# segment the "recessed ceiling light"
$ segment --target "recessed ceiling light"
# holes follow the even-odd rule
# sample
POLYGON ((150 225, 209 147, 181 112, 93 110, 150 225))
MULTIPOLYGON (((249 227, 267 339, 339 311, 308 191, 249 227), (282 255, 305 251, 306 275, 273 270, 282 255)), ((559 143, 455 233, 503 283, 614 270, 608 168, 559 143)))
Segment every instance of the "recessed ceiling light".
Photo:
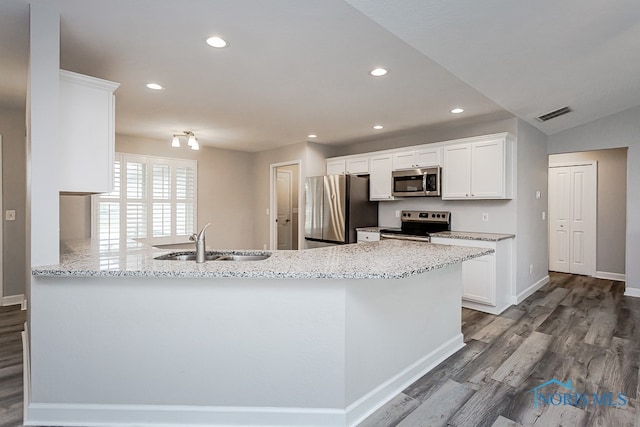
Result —
POLYGON ((378 130, 383 129, 383 126, 381 125, 375 125, 374 124, 373 129, 378 130))
POLYGON ((309 133, 308 138, 317 138, 317 135, 315 134, 310 134, 309 133))
POLYGON ((371 75, 376 77, 383 76, 387 74, 387 70, 383 68, 375 68, 377 69, 373 69, 370 73, 371 75))
POLYGON ((160 85, 156 83, 149 83, 145 86, 148 88, 154 90, 163 90, 164 88, 160 85))
POLYGON ((463 110, 465 109, 459 108, 455 108, 450 111, 450 112, 454 114, 459 114, 465 111, 463 110))
POLYGON ((216 48, 223 48, 227 46, 227 42, 223 39, 217 36, 212 36, 207 39, 206 42, 209 45, 216 48))

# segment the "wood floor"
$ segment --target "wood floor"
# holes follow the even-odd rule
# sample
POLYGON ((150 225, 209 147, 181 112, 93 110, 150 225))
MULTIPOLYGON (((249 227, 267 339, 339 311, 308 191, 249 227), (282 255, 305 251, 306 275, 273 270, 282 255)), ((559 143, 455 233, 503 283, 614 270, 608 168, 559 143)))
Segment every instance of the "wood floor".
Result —
MULTIPOLYGON (((362 423, 360 427, 466 426, 473 427, 539 426, 543 427, 564 426, 640 427, 638 404, 640 399, 640 299, 623 296, 623 283, 578 276, 552 273, 550 283, 519 305, 511 307, 498 317, 470 310, 463 310, 463 331, 467 345, 432 371, 417 381, 362 423), (570 380, 574 389, 580 392, 604 394, 608 392, 625 393, 629 398, 625 406, 583 405, 544 405, 534 408, 532 389, 552 379, 564 382, 570 380)), ((26 314, 18 306, 0 307, 0 427, 22 426, 22 356, 21 335, 26 314)))
MULTIPOLYGON (((362 423, 359 427, 471 426, 475 427, 534 426, 568 426, 639 427, 640 423, 639 399, 640 327, 640 299, 623 296, 624 283, 557 273, 550 273, 550 283, 517 306, 513 306, 499 316, 463 309, 463 330, 466 346, 413 384, 362 423), (574 390, 591 398, 587 405, 581 399, 565 406, 556 395, 555 405, 539 400, 540 404, 534 409, 534 394, 531 390, 552 379, 564 382, 570 380, 574 390), (601 404, 607 392, 615 393, 609 403, 623 403, 615 398, 622 392, 628 397, 626 405, 610 406, 601 404), (599 401, 593 401, 593 393, 597 394, 599 401)), ((547 394, 568 392, 562 387, 554 384, 539 390, 547 394)))
POLYGON ((21 310, 20 304, 15 306, 0 307, 0 427, 7 427, 22 426, 23 414, 23 392, 22 377, 23 369, 21 332, 23 331, 26 318, 26 312, 21 310))

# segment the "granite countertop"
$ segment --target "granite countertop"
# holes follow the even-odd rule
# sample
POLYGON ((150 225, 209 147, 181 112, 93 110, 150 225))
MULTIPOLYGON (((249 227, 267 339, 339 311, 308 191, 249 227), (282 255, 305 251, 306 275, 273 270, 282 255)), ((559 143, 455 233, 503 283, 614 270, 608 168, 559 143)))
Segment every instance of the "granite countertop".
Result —
POLYGON ((380 232, 380 230, 385 228, 387 227, 374 226, 371 226, 367 227, 360 227, 356 228, 356 231, 370 232, 374 232, 375 233, 380 232))
POLYGON ((200 264, 190 261, 157 260, 153 258, 172 252, 153 248, 143 243, 129 241, 126 248, 103 245, 94 240, 64 241, 61 246, 61 262, 57 265, 37 267, 32 269, 33 276, 100 277, 116 277, 120 276, 137 277, 242 278, 345 278, 367 279, 403 278, 440 268, 491 253, 492 249, 442 245, 411 241, 389 240, 294 251, 273 251, 237 250, 215 251, 224 254, 271 254, 268 259, 260 261, 210 261, 200 264))
POLYGON ((514 234, 486 233, 473 232, 459 231, 444 231, 442 232, 432 233, 431 236, 434 237, 448 238, 468 240, 493 241, 498 241, 516 237, 514 234))

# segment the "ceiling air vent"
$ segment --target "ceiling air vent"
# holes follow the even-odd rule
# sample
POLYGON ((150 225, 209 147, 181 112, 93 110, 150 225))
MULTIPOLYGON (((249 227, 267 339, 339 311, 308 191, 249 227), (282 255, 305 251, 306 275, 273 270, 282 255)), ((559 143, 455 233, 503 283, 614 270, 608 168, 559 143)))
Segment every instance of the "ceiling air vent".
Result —
POLYGON ((542 115, 536 118, 540 121, 544 122, 549 120, 566 114, 573 111, 574 110, 570 106, 566 106, 561 108, 542 115))

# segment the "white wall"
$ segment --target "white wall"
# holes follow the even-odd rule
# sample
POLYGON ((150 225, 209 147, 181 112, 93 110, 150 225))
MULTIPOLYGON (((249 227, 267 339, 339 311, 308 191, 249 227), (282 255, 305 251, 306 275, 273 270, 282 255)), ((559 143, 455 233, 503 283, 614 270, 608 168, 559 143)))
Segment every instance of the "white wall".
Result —
POLYGON ((24 109, 0 109, 0 134, 2 138, 2 205, 4 210, 12 209, 16 211, 16 221, 4 221, 4 214, 2 218, 3 234, 2 232, 3 255, 2 272, 3 276, 3 292, 0 292, 4 297, 23 294, 25 290, 27 266, 26 259, 26 242, 25 238, 26 220, 26 136, 25 113, 24 109))
POLYGON ((516 282, 515 295, 525 296, 532 285, 538 284, 548 276, 548 221, 542 219, 542 212, 548 210, 548 202, 547 193, 548 183, 546 146, 547 140, 546 135, 522 120, 518 119, 517 166, 517 207, 516 215, 517 219, 516 236, 516 282), (533 264, 533 274, 529 272, 529 266, 533 264), (536 191, 540 191, 540 198, 536 199, 536 191))
POLYGON ((626 236, 626 294, 640 297, 640 232, 640 200, 637 196, 637 189, 640 184, 640 107, 636 107, 550 136, 548 140, 548 153, 552 154, 612 148, 619 148, 628 147, 627 156, 627 191, 626 236))
POLYGON ((27 251, 31 266, 57 264, 59 260, 59 165, 57 153, 58 139, 59 79, 59 58, 60 18, 54 2, 35 2, 30 4, 30 44, 29 87, 27 99, 27 131, 28 149, 27 162, 28 166, 27 177, 27 251))
POLYGON ((597 161, 598 176, 597 215, 597 260, 596 265, 597 275, 612 273, 619 275, 625 275, 626 210, 627 188, 627 148, 617 148, 573 153, 555 154, 549 156, 549 163, 563 163, 585 161, 597 161))

